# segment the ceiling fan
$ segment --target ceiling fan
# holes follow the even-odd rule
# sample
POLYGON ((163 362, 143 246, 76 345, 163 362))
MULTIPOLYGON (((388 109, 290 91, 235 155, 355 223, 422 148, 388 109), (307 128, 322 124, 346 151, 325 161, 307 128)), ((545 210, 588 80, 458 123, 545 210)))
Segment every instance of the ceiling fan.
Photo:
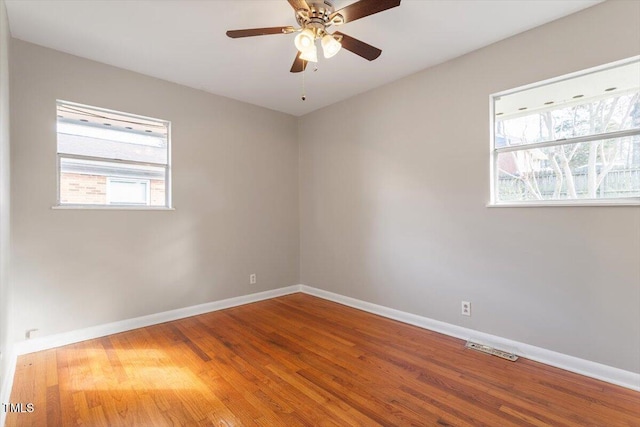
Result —
POLYGON ((237 38, 266 35, 299 33, 294 40, 298 52, 290 71, 295 73, 304 71, 308 62, 317 62, 317 55, 316 40, 320 40, 325 59, 335 55, 342 47, 370 61, 379 57, 382 51, 375 47, 340 32, 329 33, 326 29, 332 25, 341 25, 400 5, 401 0, 361 0, 335 11, 334 6, 334 0, 287 0, 293 8, 299 29, 291 26, 234 30, 227 31, 226 35, 231 38, 237 38))

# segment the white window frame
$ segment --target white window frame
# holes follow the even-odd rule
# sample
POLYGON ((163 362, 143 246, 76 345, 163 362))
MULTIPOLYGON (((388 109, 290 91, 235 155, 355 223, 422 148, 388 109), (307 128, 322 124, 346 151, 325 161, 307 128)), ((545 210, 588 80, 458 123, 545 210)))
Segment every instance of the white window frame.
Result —
POLYGON ((601 199, 573 199, 551 200, 518 201, 500 202, 497 198, 498 172, 497 162, 499 153, 530 150, 537 148, 542 148, 600 140, 640 135, 640 129, 634 129, 570 138, 563 138, 557 140, 495 148, 495 101, 501 97, 547 85, 560 82, 639 61, 640 56, 633 57, 585 70, 546 80, 490 95, 490 201, 486 206, 491 207, 538 207, 561 206, 640 206, 640 197, 601 199))
MULTIPOLYGON (((167 129, 167 160, 166 164, 128 160, 124 160, 106 157, 97 157, 91 156, 60 153, 56 150, 56 202, 52 209, 104 209, 155 210, 173 210, 172 201, 171 160, 171 121, 127 113, 119 111, 57 99, 56 102, 56 111, 59 105, 65 105, 91 109, 100 112, 116 114, 133 119, 139 119, 155 121, 165 124, 167 129), (149 166, 164 168, 165 172, 165 206, 140 205, 110 204, 107 193, 107 203, 103 205, 99 204, 79 204, 61 203, 61 160, 64 159, 73 159, 128 164, 128 165, 149 166)), ((57 146, 57 130, 56 132, 56 148, 57 146)), ((150 192, 150 183, 148 187, 148 192, 150 192)))

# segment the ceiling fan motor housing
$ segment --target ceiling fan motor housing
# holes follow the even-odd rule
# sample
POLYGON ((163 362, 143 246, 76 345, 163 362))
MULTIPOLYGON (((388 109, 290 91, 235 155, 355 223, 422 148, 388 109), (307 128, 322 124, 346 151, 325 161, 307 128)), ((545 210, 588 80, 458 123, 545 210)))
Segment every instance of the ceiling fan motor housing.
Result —
POLYGON ((307 1, 308 9, 301 9, 296 11, 296 19, 299 25, 304 29, 309 28, 313 30, 317 37, 320 37, 326 33, 325 29, 334 23, 337 24, 342 23, 341 19, 341 15, 337 15, 332 18, 331 15, 335 12, 333 0, 317 0, 313 1, 307 1))

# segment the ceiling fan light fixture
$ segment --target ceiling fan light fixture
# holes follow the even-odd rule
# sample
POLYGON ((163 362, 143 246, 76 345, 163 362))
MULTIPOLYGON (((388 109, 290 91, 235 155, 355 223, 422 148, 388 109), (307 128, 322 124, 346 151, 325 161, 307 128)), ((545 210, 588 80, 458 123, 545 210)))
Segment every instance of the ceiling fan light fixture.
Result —
POLYGON ((311 29, 307 28, 303 30, 295 37, 294 42, 296 47, 300 52, 304 52, 314 46, 315 36, 314 32, 311 29))
POLYGON ((322 38, 321 43, 323 50, 324 57, 328 59, 334 56, 341 50, 342 46, 340 42, 338 42, 334 36, 329 34, 327 34, 322 38))
POLYGON ((301 59, 308 62, 318 62, 317 51, 317 50, 316 46, 312 44, 310 48, 308 48, 300 54, 300 59, 301 59))

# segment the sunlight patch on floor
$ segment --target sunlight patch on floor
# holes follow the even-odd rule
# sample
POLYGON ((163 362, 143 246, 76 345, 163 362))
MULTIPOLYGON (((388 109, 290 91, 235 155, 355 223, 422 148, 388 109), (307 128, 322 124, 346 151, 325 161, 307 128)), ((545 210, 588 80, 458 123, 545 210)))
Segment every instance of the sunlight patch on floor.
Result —
POLYGON ((212 386, 210 379, 207 385, 197 376, 187 368, 179 365, 162 350, 153 349, 117 350, 117 358, 109 359, 109 350, 101 349, 85 349, 67 350, 65 356, 68 365, 70 384, 69 390, 74 391, 124 390, 131 391, 160 390, 181 390, 197 392, 211 392, 212 386))

